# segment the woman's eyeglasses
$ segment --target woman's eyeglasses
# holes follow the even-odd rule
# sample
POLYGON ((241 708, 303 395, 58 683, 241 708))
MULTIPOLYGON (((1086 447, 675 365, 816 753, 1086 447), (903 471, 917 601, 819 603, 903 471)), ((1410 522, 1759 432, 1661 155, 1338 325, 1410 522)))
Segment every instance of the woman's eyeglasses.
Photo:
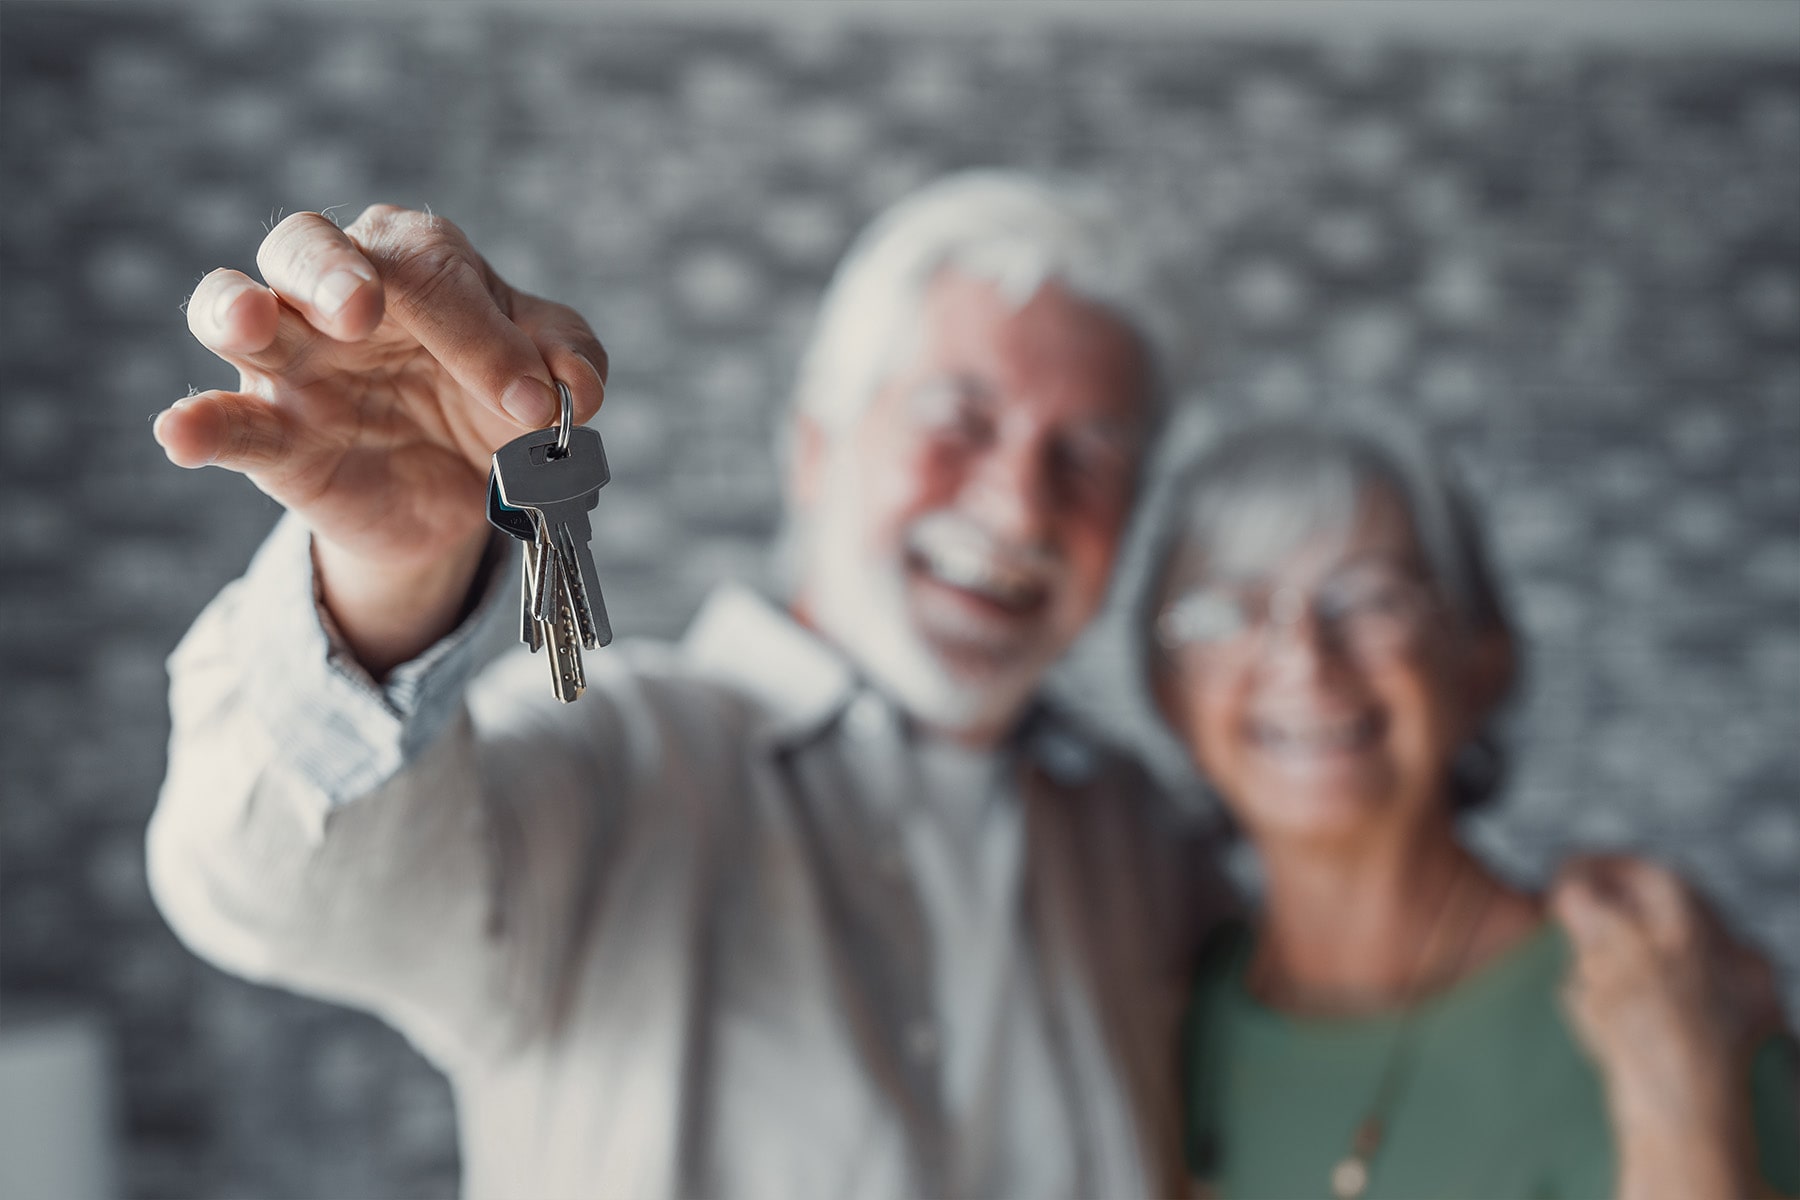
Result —
POLYGON ((1167 606, 1156 621, 1157 639, 1168 651, 1188 647, 1214 658, 1245 658, 1270 644, 1272 631, 1295 632, 1310 617, 1322 642, 1361 661, 1381 661, 1414 647, 1437 607, 1435 593, 1418 577, 1384 565, 1351 567, 1332 574, 1310 591, 1292 586, 1215 584, 1190 590, 1167 606))

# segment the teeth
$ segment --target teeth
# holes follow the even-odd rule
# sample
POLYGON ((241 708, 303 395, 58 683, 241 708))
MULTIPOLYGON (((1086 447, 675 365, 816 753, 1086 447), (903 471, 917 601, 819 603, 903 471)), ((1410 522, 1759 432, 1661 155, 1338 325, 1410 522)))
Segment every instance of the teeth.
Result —
POLYGON ((919 538, 914 547, 931 573, 951 585, 978 593, 1006 604, 1022 604, 1033 597, 1039 585, 1030 573, 1014 569, 990 554, 970 537, 939 535, 919 538))
POLYGON ((1267 722, 1260 723, 1257 729, 1258 739, 1273 749, 1285 752, 1326 752, 1357 748, 1369 741, 1377 731, 1377 721, 1372 715, 1360 718, 1328 723, 1301 725, 1283 725, 1267 722))

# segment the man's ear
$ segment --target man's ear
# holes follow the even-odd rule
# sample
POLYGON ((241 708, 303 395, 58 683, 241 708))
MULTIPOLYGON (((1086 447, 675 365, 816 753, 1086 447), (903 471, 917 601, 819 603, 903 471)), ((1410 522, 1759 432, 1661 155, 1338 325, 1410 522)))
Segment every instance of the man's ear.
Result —
POLYGON ((816 418, 805 414, 797 414, 793 420, 787 478, 787 498, 790 509, 797 512, 807 511, 816 506, 824 488, 829 437, 816 418))

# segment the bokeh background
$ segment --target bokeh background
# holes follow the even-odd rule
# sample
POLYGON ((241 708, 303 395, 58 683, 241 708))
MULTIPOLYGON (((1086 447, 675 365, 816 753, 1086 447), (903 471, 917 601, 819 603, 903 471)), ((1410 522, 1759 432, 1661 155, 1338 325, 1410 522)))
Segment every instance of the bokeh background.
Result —
MULTIPOLYGON (((1053 3, 988 7, 980 20, 931 3, 830 18, 821 6, 180 5, 7 2, 0 23, 0 562, 0 1088, 15 1132, 51 1113, 89 1188, 140 1197, 403 1197, 452 1195, 458 1173, 448 1089, 396 1035, 370 1019, 232 980, 188 956, 149 905, 141 847, 166 755, 165 656, 209 596, 240 571, 278 511, 238 478, 170 467, 150 438, 150 417, 186 390, 233 380, 187 337, 180 303, 206 269, 250 265, 264 228, 286 211, 393 201, 450 216, 516 284, 574 303, 615 356, 603 430, 615 474, 594 517, 609 609, 621 635, 674 635, 715 581, 760 575, 780 504, 772 444, 802 335, 836 256, 871 213, 941 171, 984 163, 1093 174, 1114 184, 1165 251, 1196 360, 1182 387, 1194 411, 1306 411, 1378 397, 1414 413, 1458 459, 1483 504, 1529 650, 1517 763, 1503 802, 1476 834, 1505 870, 1535 880, 1573 847, 1631 845, 1678 863, 1773 957, 1800 1012, 1800 4, 1460 4, 1299 7, 1122 4, 1101 16, 1053 3)), ((1083 670, 1106 674, 1119 655, 1116 623, 1083 652, 1083 670)))

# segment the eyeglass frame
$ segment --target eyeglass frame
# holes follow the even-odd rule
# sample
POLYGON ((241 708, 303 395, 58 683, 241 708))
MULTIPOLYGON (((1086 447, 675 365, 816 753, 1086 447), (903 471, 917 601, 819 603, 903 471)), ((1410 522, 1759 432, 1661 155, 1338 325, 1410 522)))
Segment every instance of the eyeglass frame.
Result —
MULTIPOLYGON (((1255 581, 1217 582, 1187 589, 1162 608, 1155 622, 1156 642, 1171 655, 1186 647, 1219 656, 1241 639, 1243 656, 1247 662, 1252 650, 1266 650, 1273 629, 1293 630, 1308 616, 1325 642, 1361 664, 1391 660, 1417 644, 1431 617, 1443 614, 1448 607, 1440 591, 1414 562, 1399 566, 1382 556, 1373 560, 1356 560, 1340 565, 1311 587, 1288 584, 1271 587, 1261 586, 1255 581), (1366 633, 1360 640, 1345 627, 1355 614, 1328 610, 1326 592, 1348 576, 1372 569, 1384 571, 1383 585, 1398 585, 1411 611, 1396 615, 1402 626, 1393 629, 1391 636, 1371 644, 1366 633), (1195 604, 1208 603, 1229 606, 1235 627, 1211 635, 1175 628, 1195 604), (1260 595, 1260 605, 1249 598, 1260 595)), ((1187 617, 1189 623, 1204 618, 1187 617)))

